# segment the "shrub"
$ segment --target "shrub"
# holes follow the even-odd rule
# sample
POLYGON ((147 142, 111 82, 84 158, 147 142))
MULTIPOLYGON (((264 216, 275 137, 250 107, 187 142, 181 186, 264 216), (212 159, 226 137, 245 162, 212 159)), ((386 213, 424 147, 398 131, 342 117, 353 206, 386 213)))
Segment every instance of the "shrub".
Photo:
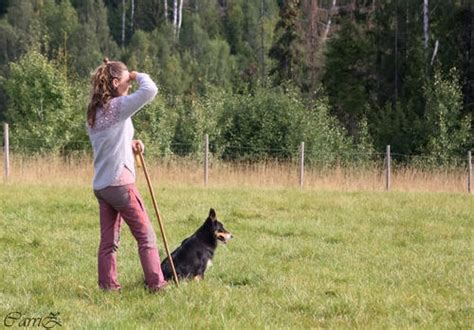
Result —
POLYGON ((30 152, 32 153, 50 151, 56 152, 65 151, 71 148, 71 143, 78 139, 85 139, 85 121, 84 112, 76 110, 84 104, 81 98, 83 94, 81 87, 74 93, 74 84, 68 82, 62 70, 38 52, 33 50, 21 57, 19 61, 10 64, 11 74, 9 79, 5 81, 5 87, 9 100, 6 117, 11 127, 11 144, 16 151, 30 152))

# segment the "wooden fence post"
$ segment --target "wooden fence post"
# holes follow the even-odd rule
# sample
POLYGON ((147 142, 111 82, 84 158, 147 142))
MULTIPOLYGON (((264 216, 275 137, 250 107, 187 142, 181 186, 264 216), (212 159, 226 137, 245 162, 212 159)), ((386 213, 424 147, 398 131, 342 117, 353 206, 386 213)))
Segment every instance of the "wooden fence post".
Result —
POLYGON ((468 151, 468 193, 472 193, 472 160, 471 151, 468 151))
POLYGON ((304 184, 304 142, 301 142, 300 149, 300 169, 299 174, 300 187, 303 188, 304 184))
POLYGON ((204 147, 204 185, 207 186, 208 184, 208 164, 209 146, 209 139, 208 134, 205 134, 204 147))
POLYGON ((386 150, 386 191, 390 191, 391 187, 391 160, 390 145, 387 145, 386 150))
POLYGON ((7 123, 3 123, 3 127, 4 153, 4 176, 5 180, 7 180, 9 176, 10 167, 9 160, 9 127, 7 123))

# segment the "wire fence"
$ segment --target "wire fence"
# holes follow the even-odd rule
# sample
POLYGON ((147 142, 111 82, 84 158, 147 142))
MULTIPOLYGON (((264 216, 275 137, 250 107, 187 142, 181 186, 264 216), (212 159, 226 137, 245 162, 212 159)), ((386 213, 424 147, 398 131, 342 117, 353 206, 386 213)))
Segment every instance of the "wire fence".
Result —
MULTIPOLYGON (((57 154, 66 156, 70 154, 92 154, 92 148, 89 140, 73 140, 69 141, 66 147, 59 148, 52 145, 47 140, 38 138, 25 138, 21 137, 15 139, 15 144, 10 143, 9 148, 10 152, 14 153, 27 155, 40 154, 57 154)), ((209 143, 209 153, 214 154, 223 153, 214 151, 221 149, 228 151, 227 159, 245 160, 250 162, 262 160, 259 155, 264 155, 268 158, 283 161, 291 161, 299 157, 292 156, 300 153, 300 146, 289 148, 242 146, 231 146, 233 145, 220 146, 214 143, 209 143), (253 157, 254 153, 258 156, 253 157)), ((466 156, 451 156, 447 157, 422 155, 411 155, 391 152, 392 160, 401 165, 410 165, 435 164, 439 168, 448 166, 453 167, 462 166, 466 165, 467 160, 466 156)), ((162 146, 154 146, 146 145, 147 153, 151 153, 152 157, 158 157, 163 158, 175 156, 200 158, 204 150, 204 143, 196 150, 196 144, 187 143, 171 142, 165 146, 172 152, 162 155, 159 154, 162 146)), ((337 151, 337 152, 321 158, 323 163, 325 158, 329 160, 336 159, 341 159, 372 161, 378 161, 386 156, 386 152, 362 152, 354 150, 337 151)), ((305 150, 305 155, 309 158, 317 159, 322 155, 318 155, 317 150, 305 150)), ((2 146, 4 149, 4 142, 2 146)))
MULTIPOLYGON (((453 157, 447 158, 422 155, 409 155, 393 152, 389 148, 384 152, 363 152, 356 150, 343 150, 333 153, 318 154, 316 149, 306 149, 303 142, 299 146, 280 148, 276 147, 234 146, 230 145, 220 146, 214 143, 209 143, 209 138, 206 134, 201 143, 195 144, 174 142, 165 147, 148 143, 145 149, 146 160, 163 177, 163 172, 168 171, 169 175, 192 183, 208 185, 220 182, 221 185, 243 182, 251 178, 254 185, 277 185, 307 187, 330 187, 329 181, 333 180, 333 186, 343 188, 347 185, 357 190, 357 181, 365 181, 370 190, 390 190, 402 187, 413 186, 404 190, 466 191, 472 194, 472 168, 471 151, 467 151, 465 157, 453 157), (433 184, 440 187, 433 189, 433 184), (234 177, 230 181, 230 173, 234 177)), ((92 177, 92 149, 89 140, 69 140, 66 148, 58 148, 47 139, 15 137, 13 144, 10 138, 7 125, 3 125, 3 156, 4 180, 20 179, 28 176, 37 168, 37 176, 44 176, 44 172, 52 174, 56 171, 60 176, 74 175, 84 169, 83 177, 92 177)))

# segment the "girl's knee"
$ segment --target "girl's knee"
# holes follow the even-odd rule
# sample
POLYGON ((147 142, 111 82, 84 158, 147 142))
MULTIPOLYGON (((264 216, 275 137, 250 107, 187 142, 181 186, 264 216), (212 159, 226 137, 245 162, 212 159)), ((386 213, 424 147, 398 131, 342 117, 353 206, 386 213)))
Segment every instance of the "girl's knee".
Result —
POLYGON ((145 239, 139 240, 138 243, 139 250, 142 250, 153 249, 157 248, 156 239, 157 238, 152 238, 148 237, 145 239))
POLYGON ((101 242, 99 246, 99 253, 100 255, 104 255, 116 252, 117 251, 119 247, 119 243, 117 242, 101 242))

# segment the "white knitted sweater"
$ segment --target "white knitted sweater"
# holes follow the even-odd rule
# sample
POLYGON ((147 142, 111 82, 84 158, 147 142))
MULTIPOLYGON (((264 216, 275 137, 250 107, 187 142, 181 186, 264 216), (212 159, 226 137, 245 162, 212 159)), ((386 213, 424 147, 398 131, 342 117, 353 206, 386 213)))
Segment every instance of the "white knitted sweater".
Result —
POLYGON ((134 129, 131 118, 133 115, 145 105, 153 100, 156 95, 158 90, 155 84, 146 73, 138 73, 136 79, 139 86, 138 90, 130 95, 113 98, 104 108, 97 109, 95 124, 93 128, 88 127, 88 134, 93 148, 94 158, 94 171, 93 186, 94 190, 99 190, 109 186, 119 177, 125 165, 135 177, 135 171, 134 160, 132 148, 132 142, 134 133, 134 129))

